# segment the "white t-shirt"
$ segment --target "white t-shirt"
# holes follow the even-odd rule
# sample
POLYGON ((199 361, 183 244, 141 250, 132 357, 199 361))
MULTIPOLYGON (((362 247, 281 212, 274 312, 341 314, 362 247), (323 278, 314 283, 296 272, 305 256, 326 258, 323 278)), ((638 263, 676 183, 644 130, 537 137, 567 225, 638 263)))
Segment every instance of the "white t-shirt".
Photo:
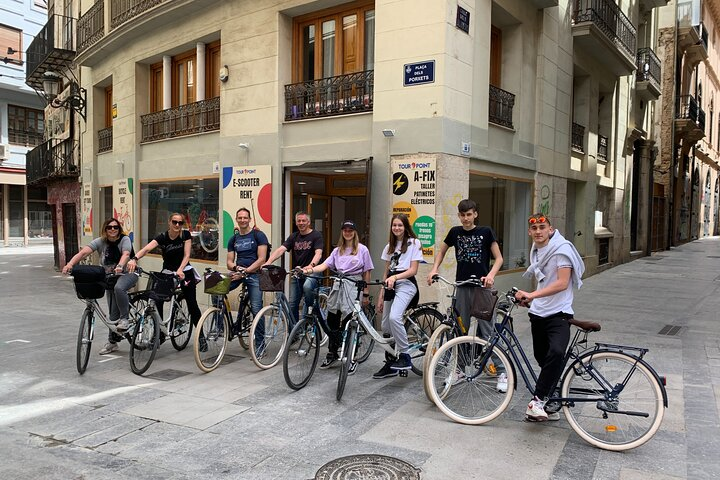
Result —
MULTIPOLYGON (((415 238, 410 238, 408 241, 408 245, 405 253, 400 255, 398 259, 397 264, 394 269, 398 271, 404 271, 409 269, 412 261, 423 261, 422 246, 419 240, 415 238)), ((383 249, 381 259, 387 261, 391 261, 394 254, 387 254, 388 246, 387 244, 383 249)), ((397 241, 395 248, 395 252, 401 252, 401 241, 397 241)))
MULTIPOLYGON (((569 314, 575 314, 572 308, 573 296, 573 285, 571 280, 565 290, 547 297, 537 298, 532 301, 529 312, 542 317, 547 317, 561 312, 569 314)), ((555 253, 548 261, 542 269, 542 273, 546 276, 538 284, 537 289, 541 289, 557 280, 557 274, 558 268, 572 268, 572 264, 570 258, 563 254, 555 253)), ((546 246, 536 250, 539 259, 542 259, 543 254, 548 251, 546 246)), ((536 261, 536 259, 531 259, 531 261, 536 261)))

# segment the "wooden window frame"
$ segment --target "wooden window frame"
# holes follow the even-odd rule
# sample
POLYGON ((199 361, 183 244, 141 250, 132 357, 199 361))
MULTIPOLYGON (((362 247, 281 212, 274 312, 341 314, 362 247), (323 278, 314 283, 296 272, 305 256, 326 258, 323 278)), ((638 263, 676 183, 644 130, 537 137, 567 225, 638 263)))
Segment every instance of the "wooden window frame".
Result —
POLYGON ((10 134, 13 133, 13 140, 15 134, 27 134, 30 126, 29 112, 35 112, 35 121, 32 126, 36 135, 42 138, 44 134, 44 129, 46 124, 45 113, 43 110, 36 109, 13 104, 8 104, 8 113, 7 117, 8 131, 8 143, 16 145, 25 145, 29 142, 20 143, 10 140, 10 134), (20 130, 15 128, 15 122, 18 117, 15 113, 17 112, 23 116, 24 127, 20 130), (40 128, 40 121, 42 118, 42 128, 40 128))
POLYGON ((194 49, 172 57, 171 68, 171 107, 176 107, 187 104, 194 103, 197 98, 197 51, 194 49), (188 97, 186 102, 182 104, 179 101, 180 87, 178 84, 177 67, 189 61, 193 62, 194 89, 192 99, 191 101, 188 97))
POLYGON ((104 96, 105 104, 105 123, 104 128, 108 128, 112 126, 113 119, 112 114, 112 104, 113 106, 112 94, 113 90, 112 85, 105 88, 104 96))
POLYGON ((23 46, 22 41, 23 31, 14 27, 0 23, 0 30, 4 30, 3 35, 7 35, 9 39, 14 36, 14 33, 17 33, 17 49, 12 45, 8 45, 3 47, 2 55, 6 62, 7 63, 20 66, 24 63, 22 58, 23 46), (7 54, 7 48, 12 48, 17 51, 12 54, 7 54))
POLYGON ((491 26, 490 56, 489 79, 490 84, 499 88, 501 87, 502 73, 502 30, 495 26, 491 26))
POLYGON ((163 111, 163 91, 164 87, 163 82, 163 65, 161 61, 150 66, 150 112, 163 111), (155 109, 156 105, 160 108, 155 109), (156 81, 159 77, 160 81, 156 81))
POLYGON ((206 45, 206 59, 205 80, 206 78, 205 98, 208 99, 213 98, 219 95, 221 84, 219 77, 219 69, 222 68, 221 47, 220 41, 216 41, 206 45), (217 87, 217 95, 214 94, 213 90, 213 86, 217 87), (215 58, 217 63, 215 66, 215 58))

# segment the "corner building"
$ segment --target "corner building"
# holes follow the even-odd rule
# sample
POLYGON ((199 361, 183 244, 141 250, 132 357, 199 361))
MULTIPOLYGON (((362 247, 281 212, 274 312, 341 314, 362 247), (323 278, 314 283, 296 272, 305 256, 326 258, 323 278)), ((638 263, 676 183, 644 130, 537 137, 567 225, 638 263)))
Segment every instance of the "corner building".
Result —
MULTIPOLYGON (((354 219, 376 262, 386 241, 393 207, 419 215, 428 262, 449 228, 458 224, 456 204, 467 196, 479 203, 479 223, 494 227, 505 259, 498 287, 527 286, 519 276, 528 264, 527 214, 541 210, 582 253, 590 274, 650 252, 654 105, 659 96, 660 63, 655 55, 656 7, 667 4, 662 0, 615 3, 611 0, 410 0, 342 1, 198 0, 132 1, 102 0, 77 2, 77 65, 88 103, 87 122, 80 137, 83 191, 92 210, 91 228, 78 228, 82 244, 90 240, 106 216, 123 216, 138 248, 166 228, 167 213, 180 210, 193 234, 193 264, 225 265, 225 240, 232 234, 234 211, 225 192, 227 166, 239 171, 269 168, 270 193, 254 197, 254 214, 268 225, 275 247, 294 229, 293 211, 309 211, 316 229, 323 232, 328 253, 337 240, 342 220, 354 219), (123 204, 119 204, 118 179, 125 180, 123 204), (410 184, 401 197, 403 178, 410 184), (394 177, 405 169, 413 174, 394 177)), ((442 273, 453 278, 454 262, 451 250, 442 273)))

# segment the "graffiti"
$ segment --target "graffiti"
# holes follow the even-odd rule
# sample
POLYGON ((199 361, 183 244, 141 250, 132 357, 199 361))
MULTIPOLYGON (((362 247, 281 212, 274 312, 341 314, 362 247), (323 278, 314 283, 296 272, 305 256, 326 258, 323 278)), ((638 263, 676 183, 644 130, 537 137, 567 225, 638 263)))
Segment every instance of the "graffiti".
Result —
POLYGON ((543 185, 540 190, 540 196, 541 200, 539 206, 539 213, 549 216, 550 212, 550 187, 547 185, 543 185))

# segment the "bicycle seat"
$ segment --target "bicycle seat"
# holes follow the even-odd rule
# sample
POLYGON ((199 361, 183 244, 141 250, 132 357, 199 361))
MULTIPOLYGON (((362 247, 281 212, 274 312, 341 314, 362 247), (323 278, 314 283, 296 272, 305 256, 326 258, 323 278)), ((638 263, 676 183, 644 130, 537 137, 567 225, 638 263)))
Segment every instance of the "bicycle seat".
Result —
POLYGON ((579 320, 574 318, 568 320, 569 324, 573 325, 584 331, 589 332, 596 332, 601 330, 601 325, 596 322, 583 320, 579 320))

